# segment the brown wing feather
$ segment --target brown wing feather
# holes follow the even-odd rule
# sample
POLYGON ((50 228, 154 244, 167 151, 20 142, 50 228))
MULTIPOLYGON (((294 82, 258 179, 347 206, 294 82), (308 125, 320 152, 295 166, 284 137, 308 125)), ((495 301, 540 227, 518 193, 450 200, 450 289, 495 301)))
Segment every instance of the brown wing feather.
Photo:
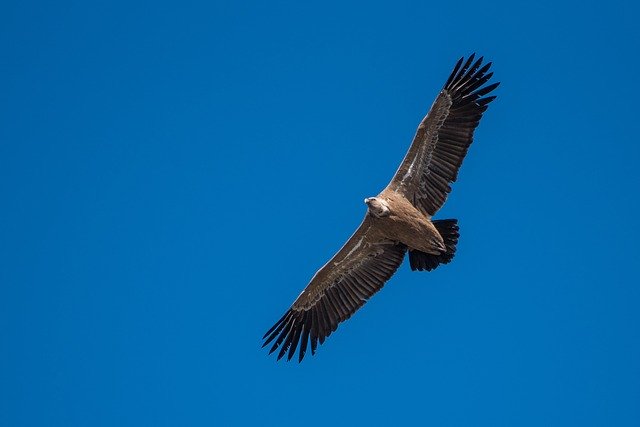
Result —
POLYGON ((327 337, 337 328, 338 324, 349 318, 374 294, 381 289, 402 263, 406 250, 404 245, 382 240, 368 215, 359 228, 338 253, 316 273, 308 285, 281 319, 265 334, 263 347, 274 341, 270 353, 279 348, 278 360, 287 354, 288 361, 293 357, 299 344, 299 361, 302 361, 310 342, 312 355, 316 351, 318 343, 322 344, 327 337))
POLYGON ((456 180, 459 169, 473 139, 473 134, 484 112, 495 96, 485 96, 497 87, 499 83, 485 85, 493 75, 489 70, 491 63, 482 66, 483 57, 474 62, 474 53, 466 60, 460 58, 429 112, 420 124, 410 148, 389 186, 394 190, 401 193, 426 215, 432 216, 442 207, 451 189, 450 184, 456 180))

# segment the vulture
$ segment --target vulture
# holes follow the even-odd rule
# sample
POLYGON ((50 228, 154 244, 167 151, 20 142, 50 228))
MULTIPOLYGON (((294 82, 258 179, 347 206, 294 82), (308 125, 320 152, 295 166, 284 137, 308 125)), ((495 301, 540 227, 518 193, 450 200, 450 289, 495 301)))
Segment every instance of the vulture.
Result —
POLYGON ((265 334, 263 347, 272 343, 269 354, 279 349, 277 360, 285 356, 290 360, 298 349, 298 360, 302 361, 309 346, 313 355, 318 347, 344 321, 352 315, 389 280, 399 267, 408 252, 410 270, 431 271, 441 264, 447 264, 453 259, 459 236, 457 219, 431 220, 437 211, 442 207, 458 174, 459 169, 473 139, 474 132, 482 116, 495 96, 488 96, 500 83, 487 84, 493 75, 490 62, 483 65, 483 57, 476 60, 473 53, 466 59, 460 58, 426 116, 419 125, 409 150, 388 186, 377 196, 363 199, 368 209, 361 224, 340 250, 318 271, 286 312, 265 334))

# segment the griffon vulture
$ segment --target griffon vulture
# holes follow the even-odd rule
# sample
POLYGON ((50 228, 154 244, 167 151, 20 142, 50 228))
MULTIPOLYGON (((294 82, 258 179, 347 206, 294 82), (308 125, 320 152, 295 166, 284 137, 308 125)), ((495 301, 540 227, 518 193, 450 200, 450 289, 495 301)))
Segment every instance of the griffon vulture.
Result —
POLYGON ((426 117, 421 122, 408 152, 388 186, 377 196, 363 199, 368 208, 363 222, 342 248, 317 272, 289 309, 264 336, 263 347, 273 342, 270 353, 279 348, 278 359, 286 355, 289 361, 299 347, 299 362, 304 358, 309 342, 312 354, 339 325, 353 314, 390 279, 402 262, 407 251, 411 270, 429 271, 452 260, 459 237, 457 219, 432 220, 433 215, 442 207, 451 189, 450 184, 455 181, 462 162, 473 139, 474 131, 488 105, 496 96, 485 96, 497 87, 499 83, 487 84, 494 73, 489 72, 491 63, 482 66, 483 57, 475 61, 473 53, 466 61, 462 57, 457 63, 426 117))

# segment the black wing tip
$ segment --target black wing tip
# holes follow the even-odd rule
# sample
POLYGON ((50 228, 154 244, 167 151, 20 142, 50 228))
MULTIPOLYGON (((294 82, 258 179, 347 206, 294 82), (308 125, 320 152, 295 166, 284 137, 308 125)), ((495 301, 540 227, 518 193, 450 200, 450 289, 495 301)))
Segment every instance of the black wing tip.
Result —
POLYGON ((476 99, 483 95, 485 95, 496 88, 498 84, 494 83, 488 86, 484 86, 493 74, 491 70, 492 62, 490 61, 483 66, 484 56, 481 56, 475 61, 476 53, 474 52, 467 57, 462 56, 456 63, 452 71, 443 88, 443 90, 450 92, 452 96, 456 96, 466 97, 470 95, 476 96, 476 99), (481 79, 482 83, 478 84, 481 79), (492 89, 485 90, 490 87, 492 89))
MULTIPOLYGON (((264 342, 261 347, 263 348, 275 340, 268 354, 270 355, 279 349, 276 359, 278 361, 286 357, 286 361, 290 361, 298 349, 298 362, 301 362, 306 354, 307 344, 303 340, 310 340, 309 333, 313 325, 312 318, 308 311, 297 311, 292 308, 290 308, 279 321, 275 323, 263 337, 264 342)), ((313 343, 315 338, 311 337, 311 354, 315 355, 317 343, 313 343)))

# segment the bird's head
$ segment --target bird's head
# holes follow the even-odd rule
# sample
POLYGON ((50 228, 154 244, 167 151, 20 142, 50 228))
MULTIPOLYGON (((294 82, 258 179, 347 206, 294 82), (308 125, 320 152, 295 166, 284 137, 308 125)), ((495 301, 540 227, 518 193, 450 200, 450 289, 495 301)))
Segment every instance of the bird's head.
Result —
POLYGON ((388 216, 390 213, 389 205, 386 201, 380 198, 376 197, 364 198, 365 203, 368 207, 368 211, 376 217, 381 217, 388 216))

